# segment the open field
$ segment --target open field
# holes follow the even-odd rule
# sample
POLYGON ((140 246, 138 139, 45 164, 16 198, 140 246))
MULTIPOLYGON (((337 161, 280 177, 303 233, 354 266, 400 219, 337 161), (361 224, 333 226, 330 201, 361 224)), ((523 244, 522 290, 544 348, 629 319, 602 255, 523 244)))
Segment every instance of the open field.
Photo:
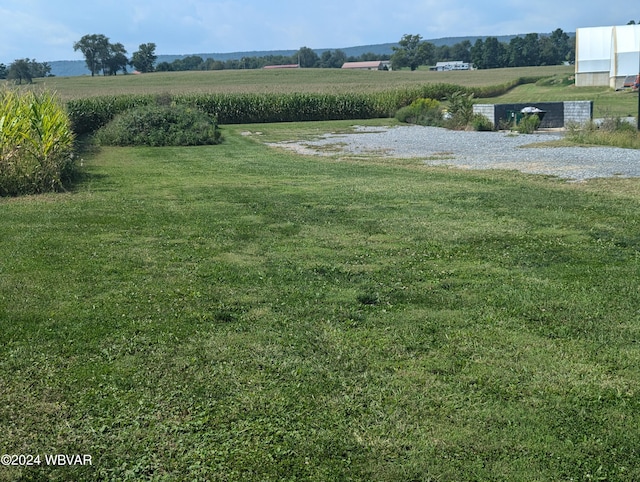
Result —
POLYGON ((226 142, 219 146, 188 148, 113 148, 84 153, 85 180, 69 193, 0 200, 0 454, 42 454, 43 465, 24 468, 0 466, 0 480, 217 480, 221 481, 290 480, 339 481, 598 480, 640 480, 640 336, 638 275, 640 271, 640 181, 618 179, 569 184, 551 178, 495 171, 475 172, 426 167, 412 160, 303 156, 266 147, 265 143, 351 129, 346 122, 225 126, 226 142), (44 454, 89 454, 93 465, 61 468, 44 465, 44 454))
POLYGON ((45 86, 55 91, 64 99, 79 98, 98 95, 141 93, 178 93, 201 92, 230 93, 314 92, 325 93, 358 92, 375 92, 427 83, 448 83, 460 85, 487 86, 498 85, 520 77, 548 75, 571 75, 573 67, 554 66, 540 67, 450 72, 433 72, 422 70, 411 72, 407 70, 388 72, 329 69, 244 70, 175 72, 105 77, 75 77, 36 79, 35 87, 45 86))
MULTIPOLYGON (((99 76, 92 78, 88 76, 36 79, 32 88, 46 88, 55 91, 63 100, 67 100, 102 95, 165 93, 179 94, 190 93, 276 93, 283 92, 328 93, 377 92, 422 85, 426 83, 444 83, 457 85, 482 87, 500 85, 521 77, 554 76, 560 79, 570 77, 574 71, 573 66, 552 66, 449 72, 431 72, 426 70, 386 72, 350 71, 331 69, 308 69, 175 72, 105 77, 99 76)), ((477 100, 478 102, 497 103, 578 100, 594 100, 595 116, 637 116, 637 94, 628 92, 616 92, 607 88, 591 88, 557 85, 545 86, 526 84, 515 88, 503 96, 477 100)))

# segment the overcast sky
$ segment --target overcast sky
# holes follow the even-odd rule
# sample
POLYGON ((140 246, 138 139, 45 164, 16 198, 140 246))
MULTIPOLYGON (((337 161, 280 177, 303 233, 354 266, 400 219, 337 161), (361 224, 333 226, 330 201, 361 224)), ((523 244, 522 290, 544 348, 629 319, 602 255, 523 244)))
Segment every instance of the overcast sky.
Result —
POLYGON ((0 63, 8 64, 19 58, 29 58, 44 61, 83 59, 82 54, 73 51, 73 43, 86 34, 104 34, 113 43, 122 42, 130 55, 143 43, 155 42, 157 54, 183 54, 270 50, 295 50, 303 46, 315 49, 328 48, 332 49, 363 45, 396 42, 405 34, 419 34, 425 39, 435 39, 443 37, 501 35, 550 32, 558 28, 570 33, 581 27, 623 25, 634 18, 628 3, 613 4, 580 0, 347 0, 228 0, 224 1, 186 0, 0 0, 0 63))

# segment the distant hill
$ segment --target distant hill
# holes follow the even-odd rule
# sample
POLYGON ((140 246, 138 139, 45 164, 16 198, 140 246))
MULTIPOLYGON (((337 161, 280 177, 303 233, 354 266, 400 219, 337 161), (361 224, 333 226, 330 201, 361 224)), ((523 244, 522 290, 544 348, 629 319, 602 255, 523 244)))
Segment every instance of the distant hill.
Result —
MULTIPOLYGON (((297 52, 297 50, 250 51, 223 53, 207 53, 163 55, 158 55, 157 63, 166 62, 170 63, 178 59, 182 59, 190 55, 197 55, 205 59, 210 58, 221 61, 238 60, 244 57, 290 56, 297 52)), ((313 49, 319 55, 328 50, 343 50, 348 57, 358 57, 366 53, 371 53, 379 55, 389 55, 393 53, 393 47, 399 44, 395 43, 389 43, 341 48, 331 48, 313 49)), ((84 60, 64 60, 47 62, 51 67, 51 74, 60 77, 90 75, 84 60)), ((488 36, 467 36, 465 37, 450 37, 425 40, 439 47, 445 45, 451 46, 467 40, 473 44, 479 39, 485 40, 488 36)), ((499 42, 509 43, 513 37, 523 36, 523 34, 514 35, 496 36, 499 42)), ((572 37, 575 33, 566 33, 572 37)))

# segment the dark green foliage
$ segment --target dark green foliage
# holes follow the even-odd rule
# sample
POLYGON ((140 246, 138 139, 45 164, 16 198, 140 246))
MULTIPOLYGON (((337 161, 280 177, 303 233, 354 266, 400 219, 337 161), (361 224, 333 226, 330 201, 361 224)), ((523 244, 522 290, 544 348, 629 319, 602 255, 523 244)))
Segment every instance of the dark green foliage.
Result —
POLYGON ((530 66, 559 65, 566 61, 573 61, 575 57, 575 41, 559 28, 549 35, 540 35, 536 33, 532 33, 512 38, 509 43, 500 42, 496 37, 488 37, 483 40, 479 38, 470 49, 472 61, 476 67, 481 69, 511 67, 530 66))
POLYGON ((517 124, 516 129, 519 132, 525 134, 530 134, 537 130, 541 122, 539 116, 535 115, 525 115, 519 123, 517 124))
POLYGON ((471 125, 475 131, 491 131, 495 128, 493 124, 488 118, 481 114, 473 114, 471 121, 471 125))
POLYGON ((221 143, 221 135, 215 118, 195 109, 182 106, 151 105, 133 109, 119 115, 111 122, 97 132, 95 138, 101 145, 134 146, 144 145, 149 146, 177 146, 210 145, 221 143))
POLYGON ((71 120, 72 128, 77 135, 82 135, 94 132, 112 120, 116 115, 132 108, 149 105, 155 103, 156 97, 152 95, 119 95, 117 96, 108 96, 94 97, 76 100, 72 100, 67 103, 67 109, 71 120))
POLYGON ((385 117, 387 112, 376 105, 375 95, 367 94, 324 94, 293 93, 289 94, 203 94, 187 95, 176 98, 176 103, 192 106, 217 117, 221 124, 256 123, 354 119, 363 119, 381 117, 385 117))

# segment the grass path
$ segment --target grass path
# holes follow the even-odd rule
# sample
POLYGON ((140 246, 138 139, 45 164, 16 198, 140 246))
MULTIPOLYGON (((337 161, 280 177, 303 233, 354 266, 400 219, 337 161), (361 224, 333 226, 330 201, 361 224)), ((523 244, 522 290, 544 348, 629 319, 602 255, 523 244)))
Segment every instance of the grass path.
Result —
POLYGON ((428 168, 409 161, 304 157, 265 147, 263 142, 348 127, 348 122, 225 127, 226 142, 222 146, 174 149, 105 149, 85 156, 86 179, 71 193, 0 201, 0 454, 92 454, 91 467, 0 467, 0 480, 523 480, 640 479, 639 390, 639 186, 636 180, 607 180, 571 185, 549 178, 498 172, 472 172, 428 168))

